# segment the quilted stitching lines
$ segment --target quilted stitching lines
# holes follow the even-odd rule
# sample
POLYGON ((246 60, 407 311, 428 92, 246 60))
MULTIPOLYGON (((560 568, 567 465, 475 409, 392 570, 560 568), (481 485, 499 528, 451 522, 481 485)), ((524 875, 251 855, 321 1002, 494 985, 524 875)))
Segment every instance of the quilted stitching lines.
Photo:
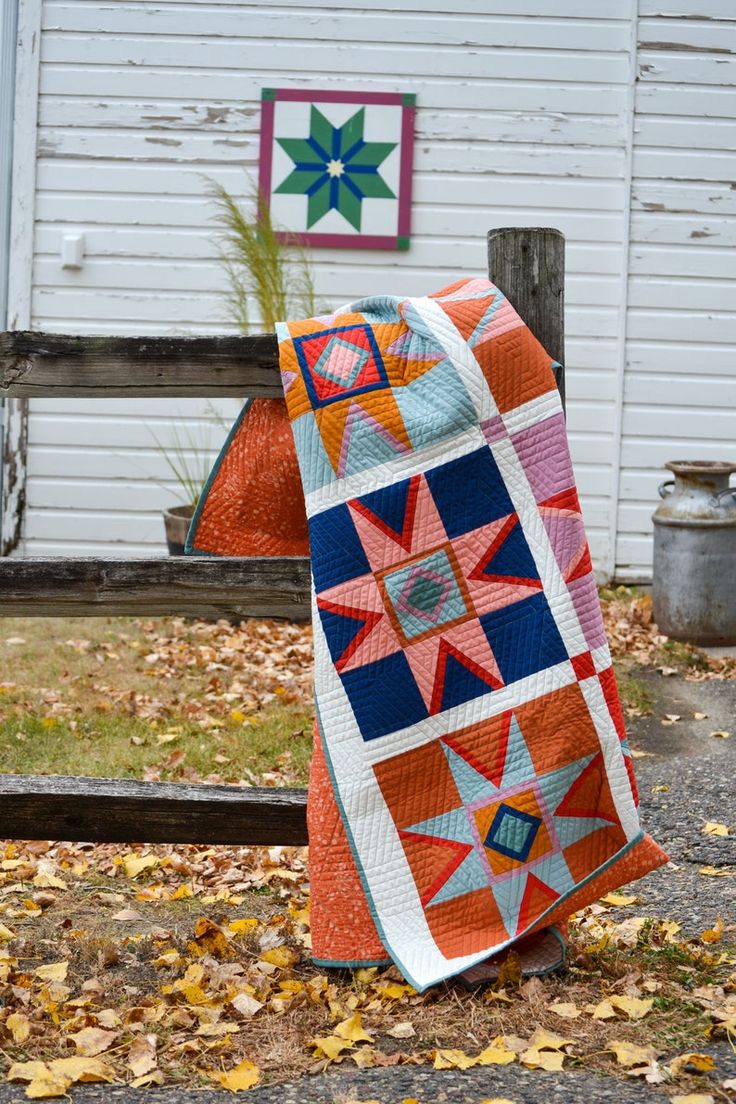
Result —
POLYGON ((436 744, 404 753, 375 766, 375 774, 393 816, 431 926, 440 945, 447 940, 448 908, 452 902, 457 910, 482 910, 499 943, 524 931, 554 900, 571 891, 584 874, 579 857, 588 850, 601 857, 615 854, 625 842, 584 698, 576 688, 567 688, 539 702, 444 737, 436 744), (569 754, 562 767, 553 765, 565 746, 569 754), (568 757, 574 740, 579 758, 568 757), (438 805, 437 792, 446 796, 438 805))
POLYGON ((372 739, 483 696, 529 674, 568 658, 542 590, 542 583, 499 472, 486 447, 471 454, 394 485, 363 496, 311 520, 315 537, 312 546, 318 607, 333 662, 342 679, 364 739, 372 739), (380 704, 366 688, 365 678, 388 679, 380 704), (321 532, 343 535, 342 548, 336 553, 332 544, 321 540, 321 532), (355 550, 353 571, 344 550, 355 550), (393 693, 404 695, 401 702, 392 701, 393 693))
POLYGON ((335 328, 309 336, 294 339, 294 347, 312 405, 318 408, 351 396, 388 387, 389 383, 383 361, 371 329, 365 324, 335 328))

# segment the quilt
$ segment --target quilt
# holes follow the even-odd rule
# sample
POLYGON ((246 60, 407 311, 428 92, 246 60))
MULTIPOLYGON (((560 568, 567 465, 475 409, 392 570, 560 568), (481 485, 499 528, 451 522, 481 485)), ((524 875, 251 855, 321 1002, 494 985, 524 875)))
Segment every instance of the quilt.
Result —
POLYGON ((635 783, 550 360, 499 290, 475 278, 419 300, 383 297, 365 300, 327 316, 278 327, 285 400, 252 400, 234 426, 200 500, 186 546, 191 554, 306 556, 311 541, 317 719, 308 806, 313 955, 321 965, 362 965, 392 958, 418 989, 472 967, 512 945, 521 952, 535 932, 563 923, 572 911, 667 860, 639 828, 635 783))
POLYGON ((281 374, 303 484, 312 562, 316 709, 325 757, 343 823, 380 939, 405 976, 420 990, 467 969, 533 931, 560 920, 613 885, 639 877, 667 859, 640 827, 633 771, 567 444, 564 416, 550 360, 505 296, 485 279, 466 279, 425 298, 372 297, 322 317, 278 325, 281 374))

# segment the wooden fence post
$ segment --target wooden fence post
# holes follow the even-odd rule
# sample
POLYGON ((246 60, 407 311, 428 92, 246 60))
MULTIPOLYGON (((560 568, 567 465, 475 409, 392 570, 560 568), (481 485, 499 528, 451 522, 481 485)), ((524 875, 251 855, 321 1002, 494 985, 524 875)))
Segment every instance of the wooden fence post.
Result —
POLYGON ((555 371, 559 390, 564 406, 565 398, 564 373, 564 312, 565 240, 561 231, 551 228, 499 228, 488 232, 488 264, 489 278, 505 294, 529 328, 559 367, 555 371))

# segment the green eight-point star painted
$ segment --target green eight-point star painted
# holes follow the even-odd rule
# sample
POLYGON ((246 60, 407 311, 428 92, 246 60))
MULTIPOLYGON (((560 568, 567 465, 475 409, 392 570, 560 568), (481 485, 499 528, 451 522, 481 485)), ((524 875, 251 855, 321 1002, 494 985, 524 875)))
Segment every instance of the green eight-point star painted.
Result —
POLYGON ((315 106, 311 105, 309 138, 277 138, 278 143, 292 160, 295 167, 276 189, 275 193, 304 195, 308 196, 307 225, 308 230, 332 209, 337 210, 358 232, 361 228, 362 199, 396 199, 395 195, 379 174, 378 168, 396 147, 397 143, 383 142, 368 142, 364 140, 365 108, 361 109, 340 127, 335 127, 315 106))

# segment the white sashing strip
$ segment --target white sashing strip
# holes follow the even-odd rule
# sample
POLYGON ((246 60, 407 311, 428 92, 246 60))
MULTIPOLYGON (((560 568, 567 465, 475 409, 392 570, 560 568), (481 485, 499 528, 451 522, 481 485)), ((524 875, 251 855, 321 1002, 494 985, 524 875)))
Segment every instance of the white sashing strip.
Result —
MULTIPOLYGON (((331 769, 388 949, 396 956, 417 985, 423 987, 458 972, 487 957, 488 951, 448 961, 435 945, 396 829, 372 771, 371 763, 388 752, 389 740, 407 738, 407 731, 364 744, 347 697, 330 657, 313 595, 317 699, 322 722, 328 736, 331 769)), ((557 565, 526 476, 509 440, 495 443, 493 453, 506 478, 508 487, 537 564, 542 568, 546 595, 563 638, 574 654, 581 650, 582 635, 576 612, 557 565)), ((638 822, 625 773, 622 753, 597 680, 588 679, 581 685, 599 736, 617 807, 628 837, 638 834, 638 822)), ((473 355, 442 309, 430 300, 412 301, 446 348, 473 399, 480 421, 498 412, 473 355)), ((537 683, 535 696, 553 689, 558 678, 566 685, 568 663, 530 677, 537 683)), ((421 471, 427 464, 426 454, 414 454, 421 471)), ((468 441, 460 455, 477 447, 478 438, 468 441)), ((487 697, 498 707, 500 690, 487 697)), ((360 492, 365 493, 366 476, 360 475, 360 492)), ((441 447, 442 460, 448 458, 446 441, 441 447)), ((390 482, 399 478, 392 464, 390 482)), ((403 750, 394 744, 392 752, 403 750)))
MULTIPOLYGON (((546 598, 569 654, 574 655, 586 650, 586 641, 570 594, 556 560, 524 468, 509 437, 489 445, 501 471, 541 578, 546 598)), ((479 422, 498 414, 497 406, 474 354, 448 316, 436 302, 427 298, 412 299, 413 306, 449 355, 475 405, 479 422)), ((618 735, 606 707, 605 714, 599 712, 594 719, 609 775, 612 793, 623 824, 630 824, 633 818, 638 818, 630 786, 622 788, 618 782, 620 775, 619 767, 625 768, 618 735)))
POLYGON ((505 428, 511 434, 530 427, 557 414, 562 413, 563 409, 559 394, 556 389, 536 397, 506 413, 502 417, 505 428))
POLYGON ((341 801, 386 946, 415 984, 422 988, 458 973, 488 956, 488 949, 475 954, 453 959, 446 958, 437 947, 428 926, 417 888, 394 823, 369 763, 363 753, 364 744, 354 725, 345 721, 353 716, 348 699, 332 664, 321 623, 315 611, 314 625, 316 669, 319 673, 318 703, 322 725, 329 737, 328 756, 341 801))
POLYGON ((307 515, 311 517, 334 506, 424 472, 439 463, 444 463, 471 453, 487 443, 478 425, 472 425, 453 437, 439 441, 422 449, 397 455, 390 465, 384 464, 336 479, 305 496, 307 515))
POLYGON ((516 709, 545 695, 574 684, 578 681, 571 662, 565 661, 555 666, 547 668, 494 691, 432 716, 429 719, 366 742, 363 753, 371 764, 378 763, 409 750, 417 748, 449 734, 491 719, 507 711, 516 709))

